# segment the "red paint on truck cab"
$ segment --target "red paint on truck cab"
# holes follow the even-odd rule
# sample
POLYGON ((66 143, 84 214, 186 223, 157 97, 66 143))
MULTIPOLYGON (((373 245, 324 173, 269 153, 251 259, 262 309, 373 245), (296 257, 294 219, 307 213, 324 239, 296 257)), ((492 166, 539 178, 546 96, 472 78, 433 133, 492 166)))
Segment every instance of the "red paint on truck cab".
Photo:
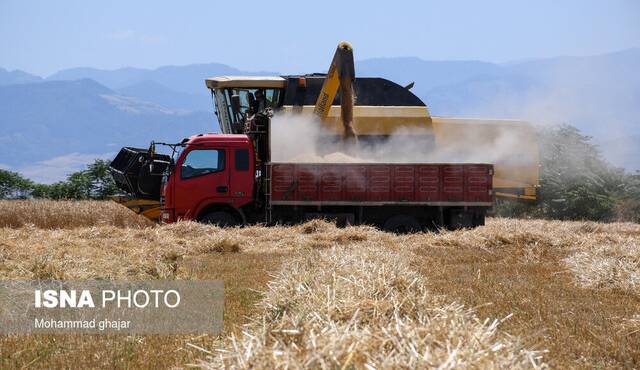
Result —
POLYGON ((202 134, 190 138, 176 161, 174 169, 169 176, 163 189, 163 205, 161 213, 162 222, 168 223, 180 220, 198 220, 204 210, 213 206, 226 206, 237 209, 251 202, 254 196, 254 180, 255 166, 253 146, 247 135, 209 134, 202 134))

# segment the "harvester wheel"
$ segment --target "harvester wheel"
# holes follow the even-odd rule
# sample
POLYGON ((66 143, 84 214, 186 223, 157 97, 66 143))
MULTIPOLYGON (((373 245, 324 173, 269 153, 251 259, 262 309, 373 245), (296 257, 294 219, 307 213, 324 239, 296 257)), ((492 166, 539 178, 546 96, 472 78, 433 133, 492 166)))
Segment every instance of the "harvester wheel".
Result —
POLYGON ((216 225, 222 227, 229 227, 236 226, 238 223, 237 219, 229 213, 224 211, 214 211, 204 215, 200 220, 202 223, 216 225))
POLYGON ((421 230, 420 224, 416 218, 412 216, 404 215, 395 215, 386 220, 383 227, 384 230, 387 231, 401 234, 406 233, 416 232, 421 230))

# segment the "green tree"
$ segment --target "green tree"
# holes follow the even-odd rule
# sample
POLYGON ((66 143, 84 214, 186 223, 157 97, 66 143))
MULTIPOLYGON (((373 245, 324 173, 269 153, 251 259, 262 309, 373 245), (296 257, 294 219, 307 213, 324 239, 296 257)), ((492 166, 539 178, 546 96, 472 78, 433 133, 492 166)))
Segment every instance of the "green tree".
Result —
POLYGON ((599 150, 591 141, 591 137, 581 134, 577 128, 567 125, 562 125, 542 130, 540 134, 541 170, 541 210, 544 217, 562 219, 572 219, 609 220, 613 218, 616 201, 616 196, 620 191, 624 181, 624 172, 612 167, 603 159, 599 150))
POLYGON ((67 181, 62 181, 51 184, 37 184, 35 185, 31 194, 35 198, 45 198, 57 200, 62 199, 83 199, 76 196, 78 192, 73 189, 71 184, 67 181))
POLYGON ((34 184, 31 194, 32 197, 37 198, 53 198, 51 195, 51 189, 52 185, 44 184, 34 184))
POLYGON ((32 181, 22 177, 19 173, 4 170, 0 170, 0 199, 3 199, 17 197, 21 197, 27 195, 34 185, 32 181))
POLYGON ((640 208, 640 181, 637 176, 628 175, 623 169, 613 167, 604 160, 597 146, 591 142, 592 138, 583 134, 575 127, 568 125, 560 125, 541 129, 539 133, 540 155, 540 180, 541 186, 539 194, 540 201, 536 205, 526 204, 502 203, 497 206, 498 214, 508 216, 528 216, 558 219, 584 219, 600 221, 640 219, 638 212, 640 208))
POLYGON ((110 165, 110 161, 98 159, 88 166, 87 172, 90 179, 92 188, 91 193, 93 198, 100 199, 105 199, 117 193, 118 189, 111 175, 109 167, 110 165))
POLYGON ((71 174, 67 177, 66 184, 67 195, 63 198, 74 199, 89 199, 91 198, 93 186, 91 177, 88 171, 79 171, 71 174))
POLYGON ((620 220, 630 221, 640 223, 640 173, 636 173, 635 175, 631 175, 626 178, 625 188, 625 192, 621 198, 620 198, 616 207, 616 218, 620 220))
POLYGON ((88 165, 86 170, 77 171, 69 175, 66 180, 50 184, 33 184, 32 187, 31 195, 36 198, 65 199, 105 199, 112 195, 116 194, 118 190, 111 176, 109 169, 110 162, 105 160, 97 159, 92 164, 88 165))

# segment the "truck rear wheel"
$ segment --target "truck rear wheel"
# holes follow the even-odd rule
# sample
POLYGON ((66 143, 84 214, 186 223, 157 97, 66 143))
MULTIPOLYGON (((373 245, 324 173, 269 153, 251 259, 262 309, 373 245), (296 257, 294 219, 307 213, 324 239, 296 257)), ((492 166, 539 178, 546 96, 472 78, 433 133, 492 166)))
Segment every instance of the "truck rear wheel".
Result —
POLYGON ((480 226, 484 226, 485 224, 485 211, 479 211, 475 213, 473 217, 473 226, 475 227, 480 226))
POLYGON ((448 230, 457 230, 465 228, 469 228, 473 227, 473 214, 470 212, 462 210, 455 209, 449 211, 446 220, 446 226, 448 230))
POLYGON ((227 212, 223 211, 214 211, 206 214, 201 218, 200 222, 207 224, 216 225, 222 227, 230 227, 238 225, 238 221, 234 216, 227 212))
POLYGON ((447 221, 446 225, 448 230, 456 230, 464 228, 471 228, 485 225, 485 210, 451 210, 448 214, 447 221))
POLYGON ((420 224, 416 218, 412 216, 404 215, 395 215, 386 220, 384 224, 383 229, 386 231, 397 233, 409 233, 416 232, 421 230, 420 224))

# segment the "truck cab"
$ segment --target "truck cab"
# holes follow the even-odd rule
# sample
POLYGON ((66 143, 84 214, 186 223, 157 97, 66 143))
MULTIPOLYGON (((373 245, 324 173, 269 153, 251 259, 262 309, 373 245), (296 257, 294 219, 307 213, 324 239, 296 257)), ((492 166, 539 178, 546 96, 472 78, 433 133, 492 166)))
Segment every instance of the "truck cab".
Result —
POLYGON ((239 224, 246 221, 242 208, 253 201, 255 188, 255 169, 254 150, 249 138, 245 135, 221 134, 200 134, 190 138, 185 142, 172 170, 168 175, 162 189, 161 222, 168 223, 180 220, 190 220, 229 225, 239 224))

